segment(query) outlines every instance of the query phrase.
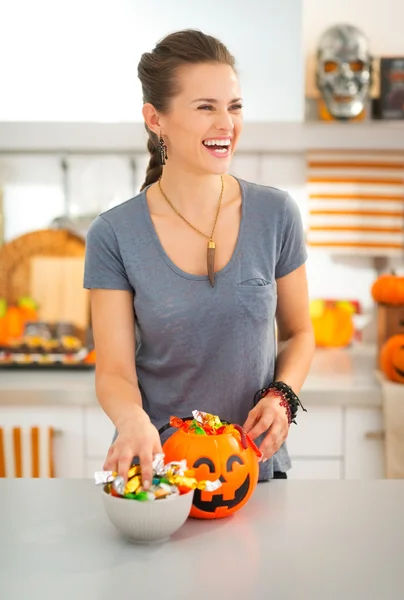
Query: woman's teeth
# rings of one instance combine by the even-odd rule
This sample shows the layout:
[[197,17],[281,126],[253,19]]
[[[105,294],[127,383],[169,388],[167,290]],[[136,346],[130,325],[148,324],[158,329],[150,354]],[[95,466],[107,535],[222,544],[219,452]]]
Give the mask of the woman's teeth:
[[229,150],[230,146],[230,140],[207,140],[202,143],[208,148],[208,149],[212,151],[216,154],[227,154]]
[[230,144],[230,140],[207,140],[203,142],[204,145],[209,146],[224,146],[228,147]]

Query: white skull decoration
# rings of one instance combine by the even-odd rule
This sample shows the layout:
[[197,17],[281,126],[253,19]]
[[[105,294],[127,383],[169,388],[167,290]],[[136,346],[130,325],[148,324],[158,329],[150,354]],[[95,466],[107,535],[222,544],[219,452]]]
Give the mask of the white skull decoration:
[[318,45],[317,56],[317,70],[316,74],[317,86],[321,93],[329,113],[335,118],[341,120],[347,120],[357,117],[363,110],[370,91],[372,74],[371,63],[372,59],[369,49],[369,43],[367,37],[358,29],[354,26],[346,24],[338,24],[326,30],[321,37]]

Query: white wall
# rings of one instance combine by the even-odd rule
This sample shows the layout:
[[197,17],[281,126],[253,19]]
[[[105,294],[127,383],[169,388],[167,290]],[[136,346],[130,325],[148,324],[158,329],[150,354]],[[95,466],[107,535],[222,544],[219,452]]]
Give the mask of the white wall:
[[[1,85],[8,93],[2,95],[0,103],[0,121],[141,121],[141,94],[137,74],[137,64],[142,53],[151,50],[158,39],[175,30],[185,28],[197,28],[219,37],[236,57],[242,86],[246,121],[276,120],[281,121],[298,121],[304,118],[302,47],[301,12],[302,0],[204,0],[200,2],[185,0],[73,0],[63,2],[52,0],[4,0],[0,5],[0,56],[9,58],[2,62]],[[280,61],[279,52],[286,40],[287,44]]]
[[368,0],[303,0],[303,34],[304,44],[306,55],[314,52],[319,37],[326,28],[338,22],[345,22],[354,25],[363,30],[370,40],[373,53],[377,55],[404,54],[404,46],[403,24],[404,20],[404,0],[387,0],[372,2]]

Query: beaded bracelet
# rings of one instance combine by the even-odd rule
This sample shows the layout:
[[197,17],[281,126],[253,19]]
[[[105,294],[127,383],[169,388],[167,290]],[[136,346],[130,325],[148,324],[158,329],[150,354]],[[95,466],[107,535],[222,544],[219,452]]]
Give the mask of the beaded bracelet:
[[298,410],[299,404],[305,413],[306,411],[297,395],[293,392],[292,388],[282,381],[275,381],[268,385],[267,387],[260,390],[254,395],[254,405],[267,395],[270,390],[274,396],[277,396],[282,398],[280,405],[285,407],[287,413],[289,426],[292,422],[296,424],[295,418]]

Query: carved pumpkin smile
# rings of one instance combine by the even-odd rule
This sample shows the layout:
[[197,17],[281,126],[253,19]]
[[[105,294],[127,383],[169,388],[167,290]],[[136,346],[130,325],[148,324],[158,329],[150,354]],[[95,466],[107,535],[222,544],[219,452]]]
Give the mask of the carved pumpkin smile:
[[[398,375],[400,377],[404,379],[404,370],[399,369],[397,366],[394,366],[395,371]],[[404,350],[404,347],[403,348]]]
[[384,373],[387,379],[395,382],[404,384],[404,334],[398,334],[389,338],[382,347],[379,360],[380,367]]
[[232,508],[240,504],[240,502],[244,499],[248,492],[250,487],[250,477],[248,474],[244,482],[236,491],[233,499],[224,501],[223,494],[212,494],[212,500],[208,501],[202,501],[202,491],[195,489],[194,498],[193,502],[194,506],[200,510],[207,512],[213,512],[220,507]]

